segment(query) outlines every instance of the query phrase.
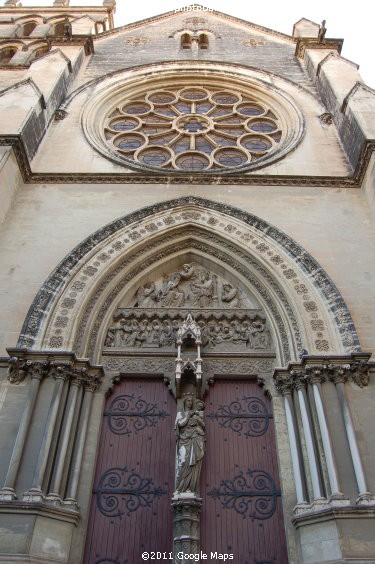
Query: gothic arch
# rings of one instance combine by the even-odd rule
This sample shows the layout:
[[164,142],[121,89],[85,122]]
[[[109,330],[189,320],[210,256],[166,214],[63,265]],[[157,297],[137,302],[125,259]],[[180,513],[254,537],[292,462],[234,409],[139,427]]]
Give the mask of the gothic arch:
[[18,346],[39,350],[73,350],[77,355],[88,356],[97,363],[108,317],[126,292],[130,296],[154,268],[161,270],[167,261],[185,261],[188,254],[218,270],[223,269],[235,280],[253,292],[270,320],[273,332],[277,337],[278,361],[283,364],[297,358],[303,347],[311,354],[340,354],[360,350],[358,339],[350,314],[338,290],[322,268],[306,251],[284,233],[257,217],[233,207],[195,197],[185,197],[150,206],[118,219],[100,229],[72,251],[51,274],[38,293],[25,320]]

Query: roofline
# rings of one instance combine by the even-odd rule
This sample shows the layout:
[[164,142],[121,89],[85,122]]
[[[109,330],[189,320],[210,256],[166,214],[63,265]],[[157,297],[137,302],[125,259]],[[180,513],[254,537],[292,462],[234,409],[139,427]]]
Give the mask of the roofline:
[[91,13],[98,12],[105,14],[113,11],[113,8],[101,6],[66,6],[62,7],[46,6],[47,7],[39,6],[11,7],[6,6],[0,6],[0,13],[7,12],[11,15],[24,14],[44,13],[42,14],[51,13],[62,14],[72,12],[80,13],[87,12]]
[[[270,34],[281,39],[294,43],[297,41],[291,36],[271,29],[242,19],[219,11],[210,9],[207,13],[215,15],[229,21],[249,27],[259,32]],[[97,40],[108,37],[117,33],[133,29],[143,25],[160,21],[181,13],[181,11],[176,11],[172,10],[158,15],[126,24],[104,32],[94,37]],[[186,16],[191,16],[194,14],[205,14],[206,12],[195,11],[186,11]],[[192,5],[197,6],[197,4],[193,4]]]

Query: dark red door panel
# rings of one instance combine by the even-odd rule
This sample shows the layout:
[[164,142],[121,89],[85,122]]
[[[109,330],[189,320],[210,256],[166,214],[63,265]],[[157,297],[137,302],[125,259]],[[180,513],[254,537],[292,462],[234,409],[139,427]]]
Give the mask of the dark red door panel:
[[206,403],[206,428],[207,432],[206,453],[203,470],[202,483],[203,504],[201,526],[201,547],[203,552],[209,555],[213,552],[234,554],[233,561],[237,564],[255,564],[259,563],[284,564],[288,563],[282,511],[282,506],[275,443],[274,425],[270,401],[255,382],[232,381],[216,381],[210,390]]
[[143,562],[141,555],[144,551],[170,552],[172,545],[172,518],[171,501],[174,485],[175,434],[174,430],[175,412],[175,402],[163,382],[146,379],[123,380],[115,389],[114,393],[107,399],[104,414],[88,529],[84,564],[137,564]]

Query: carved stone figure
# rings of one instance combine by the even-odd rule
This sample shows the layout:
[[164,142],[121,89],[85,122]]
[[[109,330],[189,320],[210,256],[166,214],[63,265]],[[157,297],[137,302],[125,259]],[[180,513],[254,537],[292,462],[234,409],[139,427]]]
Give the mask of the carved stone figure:
[[149,307],[154,307],[156,302],[158,298],[154,282],[149,282],[144,286],[139,288],[137,295],[137,299],[138,307],[148,308]]
[[182,493],[189,492],[199,494],[199,482],[201,470],[205,449],[204,445],[205,439],[205,424],[203,418],[204,403],[199,400],[195,401],[195,407],[193,397],[188,397],[184,400],[183,411],[177,412],[176,423],[177,442],[176,467],[176,493]]
[[258,349],[267,349],[270,345],[270,335],[268,331],[269,330],[265,330],[265,325],[260,321],[255,321],[251,324],[249,332],[250,334],[249,344],[251,348]]
[[146,308],[175,308],[179,307],[220,308],[230,309],[237,308],[247,308],[252,305],[248,298],[236,287],[218,275],[212,273],[197,263],[183,263],[179,269],[164,275],[162,279],[146,283],[137,290],[133,307]]
[[237,308],[241,305],[240,304],[238,293],[238,289],[234,287],[230,284],[229,283],[225,283],[222,290],[221,297],[221,302],[222,300],[224,306],[230,308]]
[[197,280],[192,281],[191,286],[191,290],[193,294],[193,304],[203,308],[206,307],[211,307],[214,293],[214,280],[208,271],[203,271],[199,273]]
[[114,345],[115,333],[115,329],[114,327],[110,327],[108,330],[105,342],[105,347],[113,347]]
[[178,288],[181,278],[180,272],[175,272],[168,277],[164,280],[163,289],[162,289],[160,298],[161,302],[164,307],[179,307],[183,305],[185,300],[185,296],[183,291]]
[[70,39],[72,38],[72,25],[69,20],[69,19],[66,15],[65,18],[63,31],[64,35],[65,38]]
[[319,43],[322,43],[325,37],[326,32],[327,30],[325,26],[326,22],[326,20],[323,20],[319,29],[318,38]]
[[[176,344],[177,335],[182,319],[177,310],[169,312],[157,311],[152,314],[135,309],[119,309],[114,318],[113,324],[108,328],[104,346],[116,348],[173,348]],[[209,316],[205,313],[196,316],[196,320],[201,332],[201,347],[206,348],[218,347],[229,350],[242,350],[246,347],[252,349],[269,349],[272,345],[272,340],[265,319],[249,315],[245,319],[242,312],[239,319],[234,311],[224,310],[219,315],[216,310]]]
[[194,265],[190,264],[184,264],[180,273],[181,278],[185,280],[190,279],[195,273],[195,269]]
[[125,322],[124,320],[121,320],[119,325],[118,325],[113,328],[114,330],[114,344],[113,346],[117,348],[123,346],[124,342],[124,333],[123,326]]

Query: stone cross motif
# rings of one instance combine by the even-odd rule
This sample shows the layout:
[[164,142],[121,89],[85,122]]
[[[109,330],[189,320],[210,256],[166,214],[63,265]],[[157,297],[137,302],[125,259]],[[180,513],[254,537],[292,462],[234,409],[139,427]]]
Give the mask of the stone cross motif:
[[175,494],[188,493],[199,495],[199,482],[202,464],[205,451],[205,424],[203,418],[204,403],[200,400],[194,400],[190,395],[184,399],[183,406],[183,410],[177,413],[176,422],[177,445],[176,458],[176,475]]

